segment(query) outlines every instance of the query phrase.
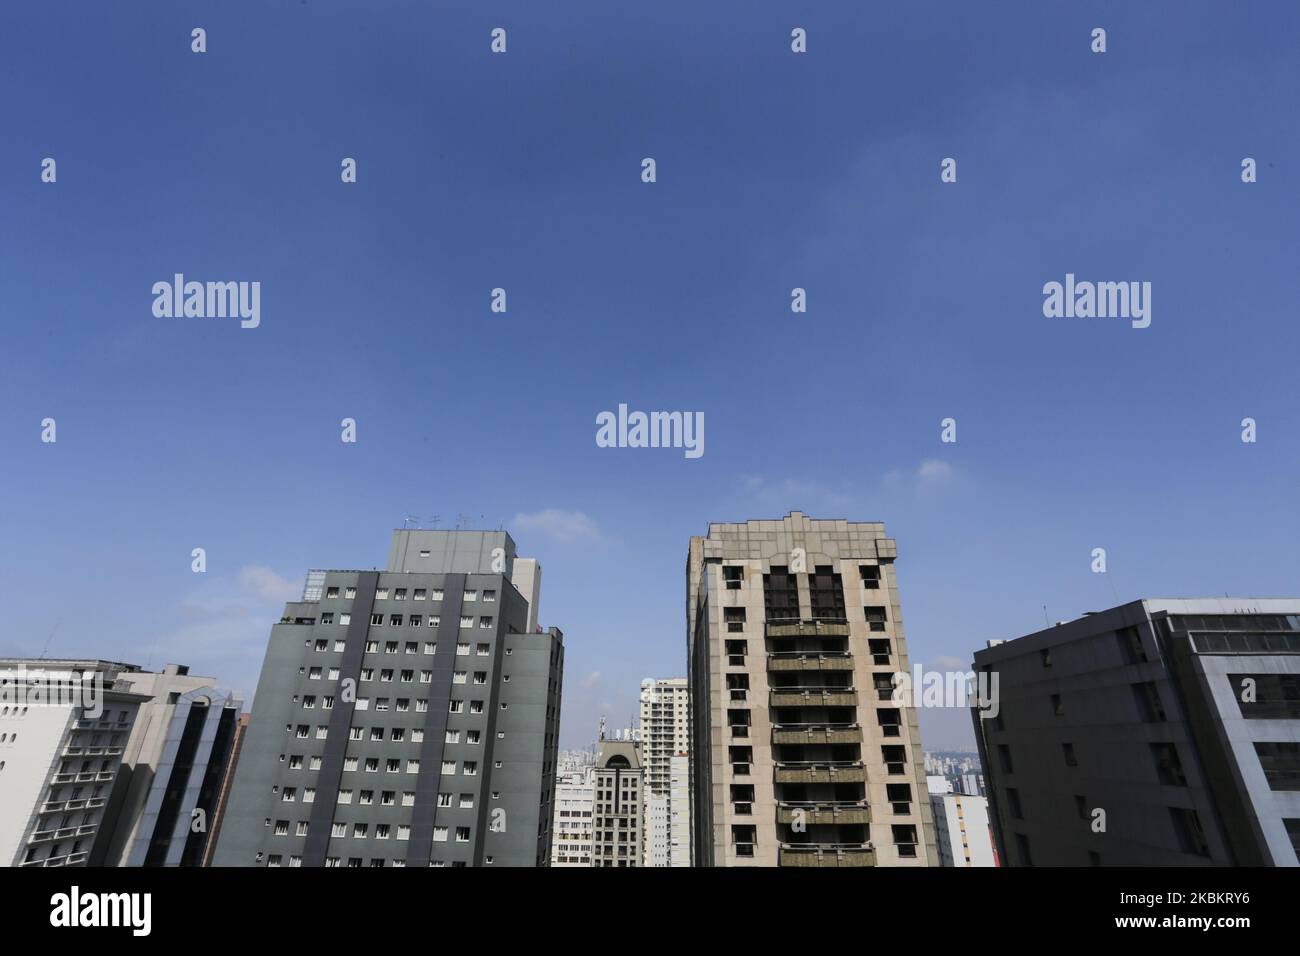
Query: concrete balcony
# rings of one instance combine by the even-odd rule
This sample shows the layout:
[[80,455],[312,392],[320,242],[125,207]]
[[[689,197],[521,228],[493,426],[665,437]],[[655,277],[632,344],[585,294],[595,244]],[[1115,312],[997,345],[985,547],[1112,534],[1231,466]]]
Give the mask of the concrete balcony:
[[770,707],[853,707],[857,705],[857,694],[853,687],[847,688],[778,688],[770,690]]
[[871,843],[861,844],[831,845],[823,844],[782,844],[779,851],[779,865],[785,867],[871,867],[876,865],[875,852]]
[[865,824],[871,823],[871,814],[869,806],[864,802],[784,802],[779,804],[777,810],[777,822],[784,824],[800,823],[804,825]]
[[776,783],[803,784],[836,783],[864,783],[866,779],[864,765],[855,761],[829,762],[782,762],[775,764],[774,779]]
[[781,724],[773,727],[772,744],[802,745],[807,744],[853,744],[862,742],[862,730],[858,724],[837,724],[833,725],[817,724]]
[[778,672],[843,672],[852,671],[854,664],[852,655],[847,652],[841,653],[822,653],[777,652],[768,654],[768,670]]
[[768,621],[765,626],[766,636],[774,638],[818,637],[848,637],[850,633],[848,621]]

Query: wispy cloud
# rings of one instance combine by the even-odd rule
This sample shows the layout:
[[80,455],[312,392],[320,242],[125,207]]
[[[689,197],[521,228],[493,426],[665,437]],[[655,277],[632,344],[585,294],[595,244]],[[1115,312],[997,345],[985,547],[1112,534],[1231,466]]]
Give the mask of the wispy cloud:
[[269,601],[291,601],[300,597],[302,590],[301,581],[291,581],[282,577],[268,567],[255,565],[242,567],[239,573],[240,584],[248,591],[260,598]]
[[538,532],[562,543],[571,543],[579,541],[601,541],[603,536],[595,521],[583,512],[567,511],[556,509],[545,509],[531,514],[518,514],[512,519],[511,527],[518,530]]

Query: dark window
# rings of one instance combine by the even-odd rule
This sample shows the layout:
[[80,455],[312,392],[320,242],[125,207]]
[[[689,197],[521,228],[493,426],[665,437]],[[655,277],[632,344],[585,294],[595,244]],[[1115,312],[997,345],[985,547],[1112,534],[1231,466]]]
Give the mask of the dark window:
[[999,759],[1003,772],[1010,773],[1014,772],[1010,749],[1006,744],[998,744],[998,751]]
[[1063,756],[1067,766],[1073,767],[1077,766],[1077,758],[1074,747],[1072,743],[1067,742],[1062,744]]
[[726,590],[734,590],[741,589],[743,578],[743,568],[739,566],[723,566],[722,570]]
[[1177,839],[1182,852],[1203,856],[1209,856],[1209,851],[1204,832],[1198,815],[1194,810],[1170,807],[1169,811]]
[[728,632],[743,632],[746,619],[746,610],[742,607],[729,607],[724,609],[724,619],[727,625]]
[[799,607],[797,578],[788,572],[787,568],[782,566],[773,566],[770,573],[764,575],[764,600],[766,621],[799,620]]
[[1152,682],[1143,682],[1132,685],[1135,699],[1140,717],[1145,722],[1164,722],[1167,718],[1156,685]]
[[1139,632],[1136,627],[1127,627],[1116,632],[1116,637],[1118,641],[1122,655],[1127,663],[1132,664],[1147,662],[1148,658]]
[[1022,865],[1029,866],[1033,865],[1028,837],[1023,834],[1015,834],[1017,850],[1018,855]]
[[1256,742],[1254,746],[1270,788],[1275,791],[1300,791],[1300,742]]
[[1009,811],[1013,819],[1023,819],[1023,811],[1019,793],[1016,788],[1008,788],[1006,791]]
[[1242,716],[1248,719],[1300,719],[1300,676],[1279,674],[1237,674],[1227,675]]
[[828,566],[818,566],[813,574],[809,575],[809,584],[812,616],[816,619],[826,621],[845,621],[845,604],[841,576]]
[[1176,786],[1187,786],[1187,781],[1175,745],[1167,742],[1150,743],[1150,749],[1156,768],[1158,778],[1162,784]]
[[869,623],[869,630],[879,632],[884,631],[887,619],[886,609],[883,607],[868,606],[864,608],[865,618]]
[[880,580],[879,567],[876,565],[860,565],[859,570],[864,588],[869,589],[878,589]]
[[900,857],[915,857],[917,853],[917,832],[914,825],[892,825],[892,831],[893,841],[897,848]]

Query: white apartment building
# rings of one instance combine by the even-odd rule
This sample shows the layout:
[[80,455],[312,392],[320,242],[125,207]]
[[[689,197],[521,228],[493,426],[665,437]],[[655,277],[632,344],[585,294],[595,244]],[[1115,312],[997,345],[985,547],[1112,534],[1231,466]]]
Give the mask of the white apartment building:
[[689,687],[686,678],[644,679],[641,684],[639,737],[645,776],[644,841],[645,865],[652,867],[690,866],[689,723]]
[[104,661],[2,659],[0,663],[0,864],[16,866],[86,866],[98,839],[139,706],[149,698],[114,688],[119,675],[139,671],[139,667]]
[[595,765],[566,770],[557,775],[555,794],[551,865],[555,867],[590,867],[592,863],[593,821],[595,786]]
[[937,845],[941,867],[994,867],[998,865],[993,848],[987,797],[955,793],[950,782],[941,776],[929,776],[927,780],[930,802],[935,824]]

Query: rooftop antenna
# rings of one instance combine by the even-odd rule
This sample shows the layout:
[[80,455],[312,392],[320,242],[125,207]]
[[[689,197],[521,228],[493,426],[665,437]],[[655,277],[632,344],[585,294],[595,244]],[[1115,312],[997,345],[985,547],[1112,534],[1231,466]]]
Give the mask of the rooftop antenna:
[[438,524],[440,520],[440,515],[434,514],[431,520],[431,528],[436,529]]
[[468,516],[462,513],[458,513],[455,528],[454,530],[459,531],[463,523],[464,523],[468,520]]
[[420,519],[419,516],[409,515],[405,515],[403,521],[403,529],[407,529],[409,524],[414,524],[418,528]]
[[56,622],[48,637],[46,642],[38,659],[45,659],[54,636],[57,631],[59,626],[59,622]]
[[1045,625],[1050,627],[1050,622],[1045,604],[1042,605],[1044,616]]

